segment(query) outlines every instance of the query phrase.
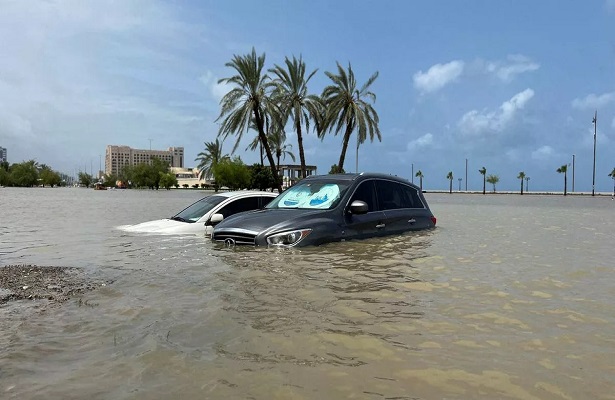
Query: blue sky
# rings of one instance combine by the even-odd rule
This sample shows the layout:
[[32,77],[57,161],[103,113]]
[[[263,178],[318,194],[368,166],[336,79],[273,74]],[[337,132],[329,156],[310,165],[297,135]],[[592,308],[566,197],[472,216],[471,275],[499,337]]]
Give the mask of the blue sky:
[[[359,170],[383,172],[411,178],[412,168],[423,171],[425,189],[447,189],[447,171],[454,172],[454,187],[465,186],[465,162],[468,158],[468,190],[482,189],[481,166],[500,177],[499,190],[517,190],[519,170],[530,176],[530,190],[563,190],[563,177],[554,170],[575,158],[575,191],[591,191],[593,152],[593,114],[598,111],[596,185],[597,191],[611,191],[614,183],[607,175],[615,166],[615,0],[475,1],[250,1],[56,0],[40,1],[0,0],[0,146],[8,148],[9,163],[33,159],[67,173],[98,166],[107,144],[149,148],[164,149],[170,146],[184,146],[189,167],[206,142],[216,140],[220,97],[229,89],[216,83],[233,72],[224,65],[236,54],[243,55],[254,49],[266,55],[267,68],[283,63],[285,56],[302,55],[309,70],[319,69],[308,89],[318,95],[329,82],[324,73],[350,62],[360,85],[378,70],[379,76],[371,88],[378,98],[374,106],[379,115],[382,142],[366,143],[359,150]],[[324,174],[339,159],[341,136],[329,136],[322,142],[311,132],[305,139],[306,160]],[[248,165],[258,161],[258,154],[244,151],[253,132],[247,133],[237,152]],[[350,145],[344,169],[355,171],[355,149]],[[288,140],[298,158],[295,135],[289,129]],[[235,142],[227,139],[223,150],[230,152]]]

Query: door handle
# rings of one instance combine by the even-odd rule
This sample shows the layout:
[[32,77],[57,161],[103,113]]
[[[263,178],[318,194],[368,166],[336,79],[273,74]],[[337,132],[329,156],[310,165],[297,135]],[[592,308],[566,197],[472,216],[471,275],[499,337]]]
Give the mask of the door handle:
[[381,224],[377,224],[376,227],[377,229],[381,229],[385,228],[386,225],[383,223],[379,223]]

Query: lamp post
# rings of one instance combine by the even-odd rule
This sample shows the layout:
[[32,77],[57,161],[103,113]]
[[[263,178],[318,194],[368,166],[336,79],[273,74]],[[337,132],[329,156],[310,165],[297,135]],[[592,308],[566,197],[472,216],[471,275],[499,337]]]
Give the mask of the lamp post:
[[412,162],[411,166],[412,164],[411,170],[412,168],[411,177],[411,182],[414,183],[413,181],[414,175],[414,165]]
[[466,157],[465,162],[465,189],[466,193],[468,189],[467,185],[468,183],[468,177],[467,179],[468,171],[468,160]]
[[575,154],[573,154],[572,157],[572,192],[576,191],[575,190]]
[[461,191],[461,186],[462,178],[458,178],[459,184],[459,191]]
[[525,177],[526,183],[526,194],[528,191],[528,189],[530,177],[528,176]]
[[592,196],[595,196],[595,179],[596,159],[596,139],[597,119],[597,111],[596,109],[595,114],[595,115],[592,122],[593,122],[594,126],[594,138],[593,159],[593,170],[592,189]]

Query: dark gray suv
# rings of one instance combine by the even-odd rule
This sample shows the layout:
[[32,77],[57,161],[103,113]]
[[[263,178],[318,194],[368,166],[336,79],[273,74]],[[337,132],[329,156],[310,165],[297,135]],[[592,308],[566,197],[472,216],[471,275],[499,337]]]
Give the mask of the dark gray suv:
[[404,179],[389,175],[372,173],[360,174],[338,174],[307,177],[283,192],[262,210],[240,213],[225,219],[214,228],[212,239],[217,242],[234,245],[283,246],[289,247],[315,245],[331,242],[398,234],[408,231],[435,228],[436,219],[431,212],[423,195],[418,187]]

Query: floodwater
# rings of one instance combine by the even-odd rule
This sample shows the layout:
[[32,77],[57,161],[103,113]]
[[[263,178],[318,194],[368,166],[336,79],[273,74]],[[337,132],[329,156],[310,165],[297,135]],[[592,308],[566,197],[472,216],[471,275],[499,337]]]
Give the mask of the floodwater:
[[615,399],[615,202],[609,197],[425,194],[439,222],[436,230],[380,239],[341,243],[292,251],[220,247],[199,236],[151,236],[124,233],[114,227],[170,216],[201,196],[202,192],[186,190],[162,191],[0,188],[0,265],[19,264],[60,265],[83,268],[90,277],[112,283],[58,306],[39,310],[12,302],[0,308],[0,399],[556,399]]

